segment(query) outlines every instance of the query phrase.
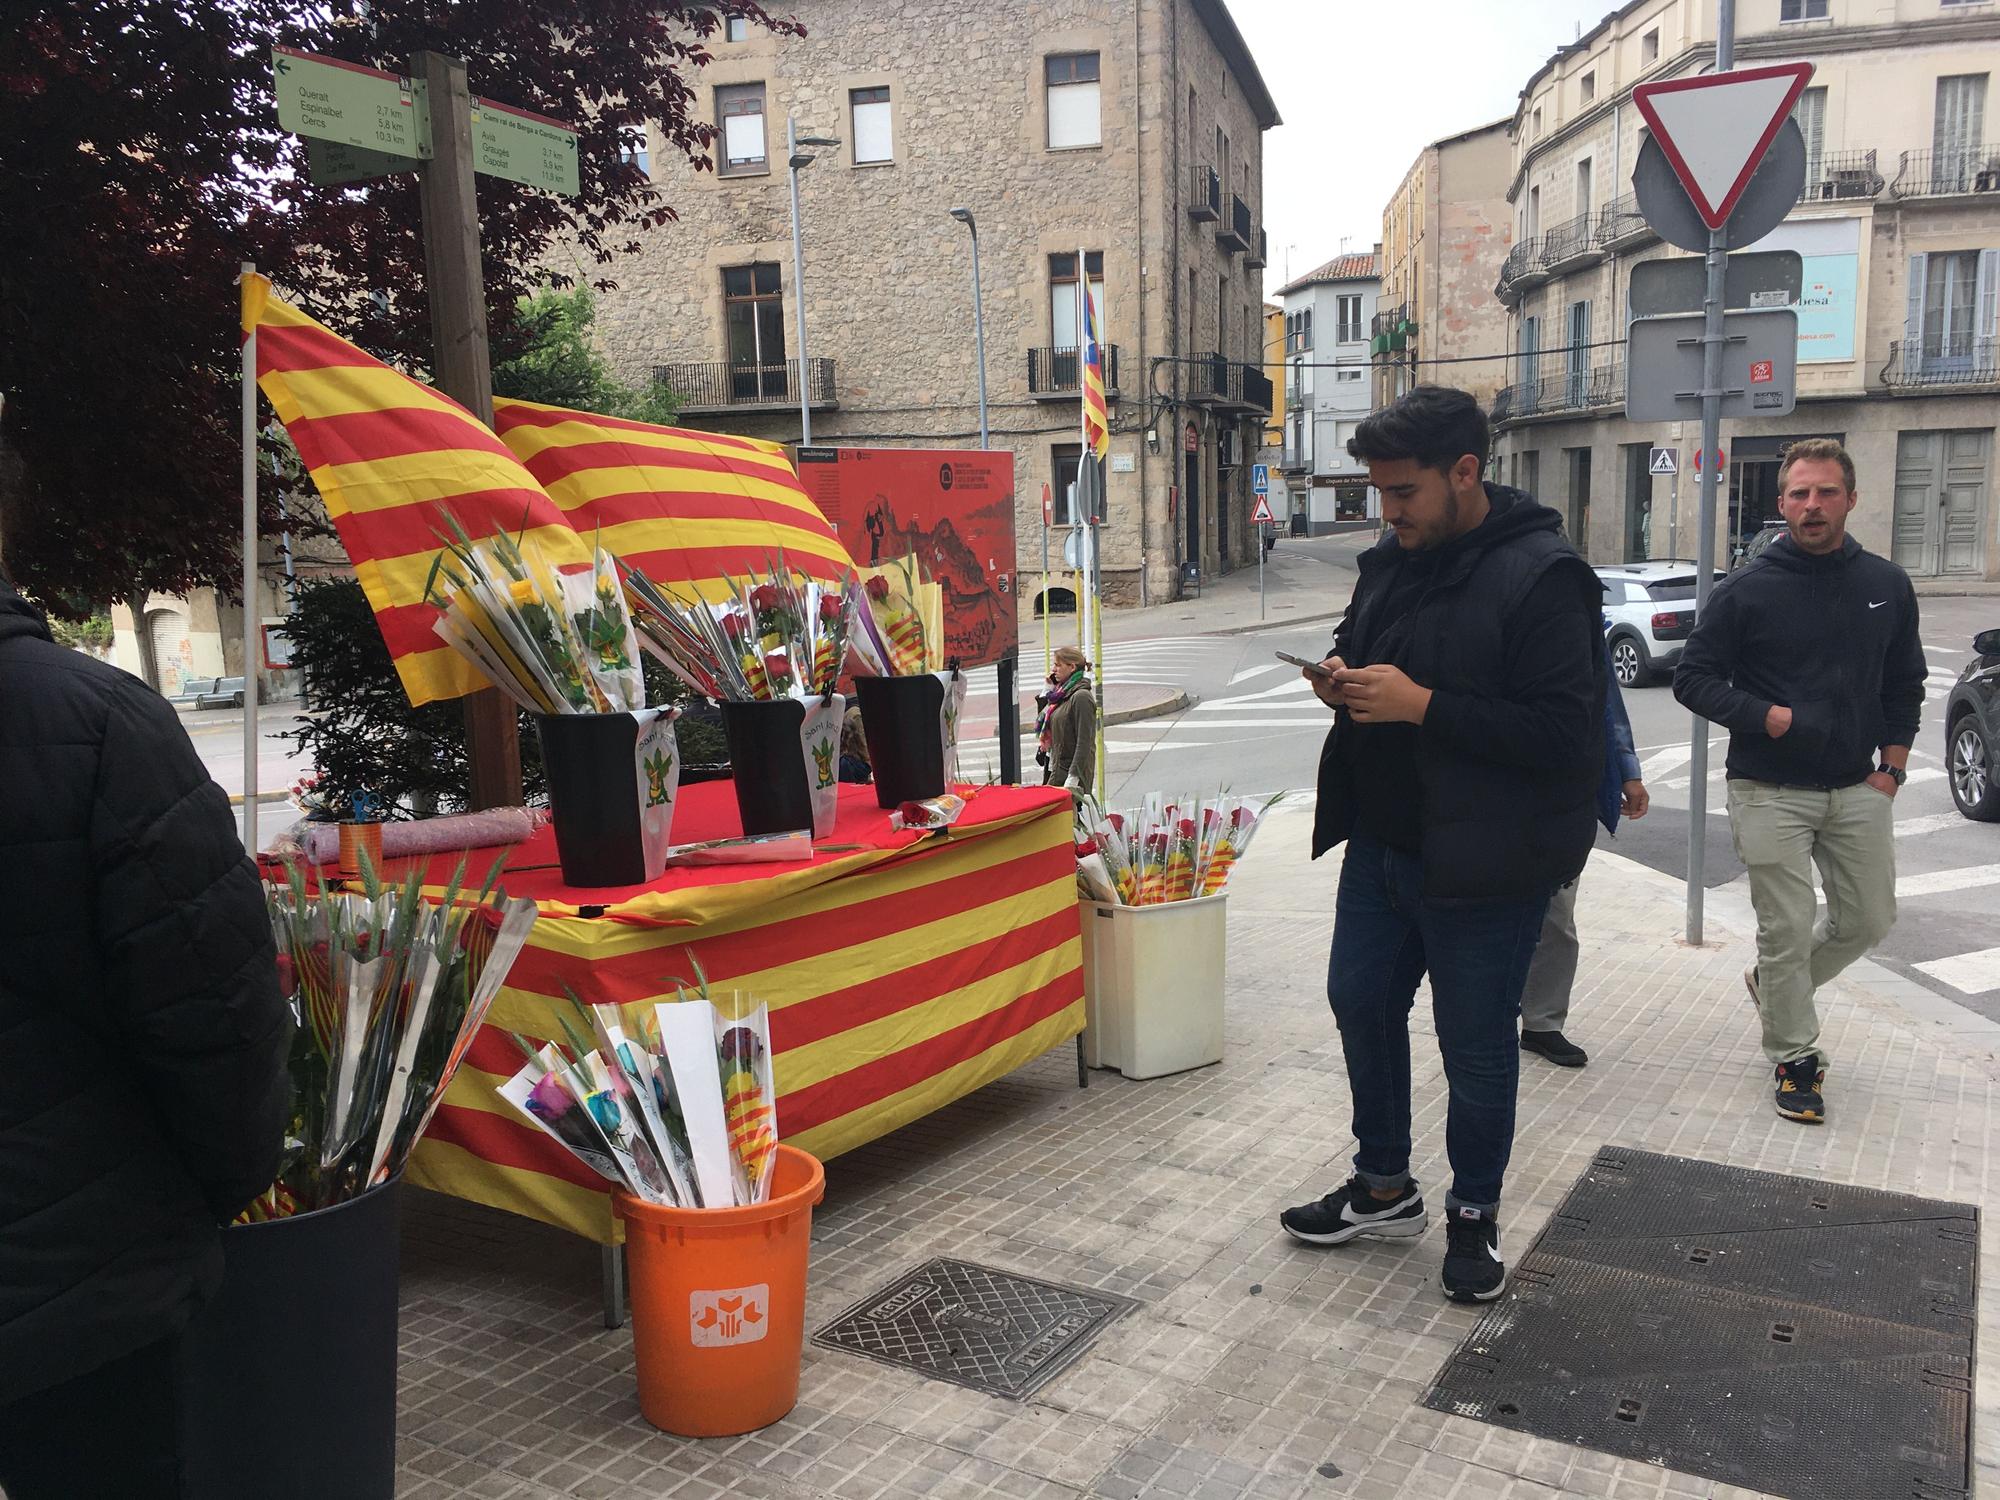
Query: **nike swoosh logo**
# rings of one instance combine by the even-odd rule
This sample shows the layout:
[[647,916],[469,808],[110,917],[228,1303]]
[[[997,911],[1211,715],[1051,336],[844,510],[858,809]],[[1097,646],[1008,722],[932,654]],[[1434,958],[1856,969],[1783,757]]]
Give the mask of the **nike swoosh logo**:
[[1495,1263],[1503,1263],[1503,1259],[1496,1246],[1490,1244],[1486,1246],[1488,1254]]
[[1888,601],[1882,601],[1880,602],[1871,602],[1868,606],[1871,610],[1878,609],[1885,606]]

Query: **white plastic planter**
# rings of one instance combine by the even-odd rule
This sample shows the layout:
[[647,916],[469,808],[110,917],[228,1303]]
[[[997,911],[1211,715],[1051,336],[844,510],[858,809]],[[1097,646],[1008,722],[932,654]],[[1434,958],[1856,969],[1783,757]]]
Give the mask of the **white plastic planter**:
[[1080,903],[1087,1013],[1085,1060],[1089,1066],[1114,1068],[1130,1079],[1148,1079],[1220,1062],[1223,1055],[1226,928],[1225,894],[1135,908],[1086,900]]

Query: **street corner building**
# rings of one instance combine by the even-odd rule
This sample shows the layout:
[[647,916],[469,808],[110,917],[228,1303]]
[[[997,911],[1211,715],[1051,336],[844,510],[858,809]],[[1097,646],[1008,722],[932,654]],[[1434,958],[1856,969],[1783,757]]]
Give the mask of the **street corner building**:
[[[1280,123],[1275,105],[1223,0],[1030,0],[1000,6],[960,0],[798,0],[799,38],[731,20],[708,41],[713,58],[697,77],[694,111],[717,127],[711,171],[657,151],[637,153],[679,218],[643,234],[599,307],[605,350],[626,379],[663,381],[680,400],[679,424],[797,443],[804,400],[816,446],[970,448],[980,440],[971,238],[977,235],[991,442],[1013,452],[1021,610],[1071,610],[1076,586],[1061,556],[1081,452],[1082,296],[1089,295],[1101,343],[1108,413],[1107,518],[1101,541],[1105,596],[1114,604],[1162,603],[1189,581],[1256,562],[1251,471],[1274,403],[1265,364],[1263,132]],[[1046,485],[1054,524],[1047,576],[1040,547]]]
[[[1798,252],[1805,276],[1798,312],[1798,398],[1792,414],[1725,423],[1716,557],[1727,566],[1776,515],[1777,479],[1784,448],[1805,437],[1835,437],[1855,456],[1862,500],[1849,528],[1862,544],[1902,565],[1923,589],[2000,578],[2000,506],[1994,499],[1994,431],[2000,408],[1996,324],[2000,311],[2000,129],[1987,125],[1988,94],[2000,57],[2000,17],[1991,7],[1917,0],[1760,0],[1738,8],[1736,67],[1808,61],[1816,71],[1793,110],[1807,153],[1804,186],[1788,217],[1753,248]],[[1569,535],[1594,564],[1695,556],[1698,423],[1638,423],[1625,419],[1624,339],[1633,266],[1682,253],[1662,243],[1639,213],[1630,178],[1647,130],[1631,96],[1634,84],[1697,76],[1715,63],[1715,10],[1687,0],[1645,0],[1623,6],[1557,53],[1527,82],[1509,127],[1513,155],[1503,182],[1512,240],[1491,292],[1505,312],[1509,373],[1494,402],[1500,476],[1564,513]],[[1654,447],[1675,450],[1679,480],[1655,474]]]

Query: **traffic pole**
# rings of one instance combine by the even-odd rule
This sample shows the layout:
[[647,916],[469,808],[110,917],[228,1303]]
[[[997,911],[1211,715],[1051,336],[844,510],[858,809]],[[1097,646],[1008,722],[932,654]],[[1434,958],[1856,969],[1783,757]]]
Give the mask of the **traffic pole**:
[[[1711,593],[1714,561],[1717,494],[1721,466],[1720,437],[1724,347],[1727,228],[1711,229],[1706,257],[1701,408],[1697,565],[1695,613],[1698,623]],[[1693,719],[1690,763],[1689,844],[1686,909],[1686,941],[1699,947],[1703,936],[1709,722],[1697,715]],[[1733,69],[1735,0],[1719,0],[1716,72],[1725,73]]]
[[1670,478],[1670,531],[1668,560],[1678,560],[1677,534],[1678,526],[1678,490],[1680,466],[1677,453],[1674,472]]
[[1260,616],[1260,622],[1266,618],[1266,598],[1265,557],[1267,550],[1266,523],[1259,523],[1257,534],[1258,539]]
[[[243,674],[244,696],[243,840],[246,852],[254,858],[258,851],[259,746],[260,742],[258,668],[262,652],[253,645],[261,639],[257,601],[258,561],[257,492],[257,332],[253,322],[242,344],[241,396],[242,563]],[[245,284],[255,272],[254,262],[241,262],[239,275]]]

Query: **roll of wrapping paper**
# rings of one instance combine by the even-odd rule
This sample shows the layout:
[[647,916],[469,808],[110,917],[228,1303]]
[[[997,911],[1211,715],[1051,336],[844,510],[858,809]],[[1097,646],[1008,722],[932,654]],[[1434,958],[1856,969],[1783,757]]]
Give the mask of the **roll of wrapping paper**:
[[[535,829],[535,818],[526,808],[493,808],[479,812],[413,821],[354,825],[379,830],[370,858],[380,860],[516,844],[528,839]],[[322,865],[335,859],[340,851],[342,825],[315,823],[302,826],[297,839],[309,862]]]

